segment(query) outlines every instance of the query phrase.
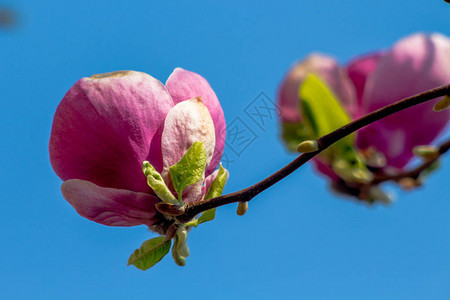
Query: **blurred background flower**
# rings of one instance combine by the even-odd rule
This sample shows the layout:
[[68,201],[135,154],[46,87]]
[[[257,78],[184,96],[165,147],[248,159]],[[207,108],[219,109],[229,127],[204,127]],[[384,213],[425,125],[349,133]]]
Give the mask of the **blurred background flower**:
[[[304,140],[315,139],[336,129],[349,121],[404,98],[450,82],[450,39],[442,34],[427,34],[419,33],[401,39],[391,49],[378,51],[355,58],[346,66],[341,66],[331,57],[320,54],[313,54],[293,66],[281,83],[278,94],[278,102],[281,112],[282,136],[288,148],[293,151],[298,143]],[[378,177],[401,172],[414,156],[413,149],[418,146],[430,144],[445,128],[450,119],[450,110],[433,111],[433,105],[441,99],[436,100],[408,109],[369,125],[359,131],[356,139],[347,139],[346,150],[336,146],[343,141],[337,143],[319,155],[314,161],[317,170],[332,180],[332,184],[335,189],[368,201],[389,199],[372,182]],[[330,94],[315,90],[308,92],[312,83],[306,79],[311,74],[316,74],[323,85],[322,90],[329,90]],[[317,127],[326,127],[321,132]]]

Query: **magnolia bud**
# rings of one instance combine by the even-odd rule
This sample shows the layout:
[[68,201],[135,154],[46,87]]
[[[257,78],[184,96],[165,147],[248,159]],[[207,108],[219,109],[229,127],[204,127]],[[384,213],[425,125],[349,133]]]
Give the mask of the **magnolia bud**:
[[238,205],[237,211],[237,215],[242,216],[247,212],[248,208],[248,202],[239,202]]
[[420,182],[410,177],[405,177],[407,178],[402,178],[397,181],[400,186],[403,190],[411,190],[417,188],[419,185],[420,187]]
[[162,202],[158,202],[155,206],[158,211],[165,215],[174,216],[178,216],[184,214],[185,210],[184,204],[183,206],[177,205],[173,205],[168,203]]
[[315,140],[307,140],[302,142],[297,146],[297,152],[304,153],[314,152],[320,149],[317,141]]
[[436,112],[442,111],[450,106],[450,96],[448,95],[446,95],[439,101],[434,105],[433,110]]
[[414,154],[423,158],[427,160],[435,159],[439,154],[438,150],[436,147],[427,145],[420,145],[422,146],[417,146],[413,148],[413,152]]

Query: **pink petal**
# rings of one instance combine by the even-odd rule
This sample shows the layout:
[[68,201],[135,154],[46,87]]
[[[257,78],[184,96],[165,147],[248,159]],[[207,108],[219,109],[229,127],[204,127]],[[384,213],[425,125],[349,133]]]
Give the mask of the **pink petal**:
[[[211,185],[217,176],[219,172],[219,168],[211,174],[205,178],[204,182],[200,181],[199,183],[192,185],[188,186],[183,192],[183,201],[186,203],[190,203],[197,202],[203,200],[208,192]],[[227,170],[226,169],[227,175],[227,180],[229,175],[229,174]]]
[[358,106],[359,107],[361,106],[362,98],[366,81],[368,76],[373,72],[380,58],[385,54],[381,52],[377,52],[362,56],[355,59],[350,62],[346,69],[349,77],[352,81],[356,90]]
[[215,146],[214,155],[210,164],[206,172],[207,176],[215,170],[219,163],[222,156],[225,142],[226,124],[221,106],[217,97],[207,81],[201,76],[197,74],[180,68],[176,68],[167,80],[166,87],[173,99],[175,103],[180,103],[179,102],[200,96],[204,104],[208,109],[214,123],[215,131],[215,138],[216,142]]
[[[399,41],[384,57],[380,59],[374,72],[368,77],[362,103],[362,112],[367,113],[401,99],[450,82],[450,39],[442,35],[436,34],[430,35],[416,34]],[[361,130],[358,135],[358,145],[362,148],[372,145],[385,154],[388,164],[394,167],[401,168],[407,164],[412,157],[412,148],[417,145],[423,145],[431,143],[438,134],[444,129],[450,118],[450,110],[445,110],[438,113],[431,111],[436,100],[403,111],[379,121]]]
[[167,113],[173,105],[172,99],[162,83],[145,73],[130,71],[124,71],[97,75],[90,78],[82,78],[68,91],[59,105],[55,114],[49,146],[51,163],[56,173],[62,180],[75,179],[81,179],[90,181],[100,186],[143,192],[151,192],[142,173],[142,161],[149,160],[158,170],[162,168],[161,140],[162,126]]
[[[162,174],[166,181],[170,181],[169,172],[169,167],[177,163],[184,155],[194,142],[204,142],[207,155],[206,166],[209,166],[215,153],[215,137],[214,124],[207,108],[199,98],[194,98],[176,104],[168,113],[164,124],[164,130],[162,136],[162,141],[161,145],[162,149],[164,166]],[[189,200],[196,199],[201,192],[201,187],[204,181],[202,180],[195,185],[190,186],[187,190],[192,191],[187,194],[183,193],[183,199]]]
[[315,73],[321,77],[329,86],[349,113],[352,115],[356,112],[356,100],[354,88],[346,73],[341,68],[333,58],[319,54],[312,54],[302,61],[292,67],[283,80],[278,92],[278,103],[280,107],[282,121],[290,123],[300,122],[300,112],[298,96],[298,91],[301,84],[305,77],[310,73]]
[[201,190],[198,197],[195,199],[190,198],[187,202],[195,202],[203,200],[207,193],[211,185],[217,176],[219,171],[218,169],[213,172],[213,173],[206,177],[202,186],[201,185]]
[[202,199],[205,195],[203,185],[204,187],[204,177],[203,179],[196,183],[188,186],[184,189],[182,198],[184,203],[191,203],[196,202]]
[[[210,187],[216,178],[219,172],[219,168],[218,170],[216,170],[210,175],[206,177],[204,186],[205,190],[204,193],[206,194],[208,191]],[[227,179],[229,175],[227,170],[226,169],[227,175]]]
[[64,197],[76,210],[80,215],[90,220],[109,226],[132,226],[144,224],[150,226],[160,221],[157,215],[155,205],[159,200],[154,196],[149,194],[113,188],[104,188],[84,180],[73,179],[64,182],[61,187],[62,193]]

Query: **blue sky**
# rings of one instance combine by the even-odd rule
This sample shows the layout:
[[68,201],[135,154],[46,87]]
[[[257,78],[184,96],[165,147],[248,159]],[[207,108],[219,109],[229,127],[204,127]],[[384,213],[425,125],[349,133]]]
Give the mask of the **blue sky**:
[[117,1],[17,1],[0,2],[17,13],[19,22],[15,28],[0,29],[1,179],[2,194],[0,232],[2,237],[0,279],[2,283],[0,299],[153,299],[165,297],[185,299],[399,299],[436,299],[449,297],[450,205],[448,179],[450,172],[450,159],[446,156],[442,166],[420,190],[407,193],[388,187],[397,193],[397,202],[388,207],[379,205],[372,207],[335,197],[327,190],[325,181],[314,174],[308,165],[251,201],[248,213],[243,218],[235,215],[235,205],[219,208],[215,221],[199,227],[189,234],[190,255],[185,268],[178,268],[168,256],[154,268],[145,272],[126,266],[127,257],[144,241],[153,236],[145,227],[113,228],[97,224],[80,217],[62,197],[59,189],[61,181],[52,171],[48,156],[48,142],[53,114],[63,95],[79,78],[109,71],[128,69],[146,72],[164,82],[173,69],[179,66],[196,72],[207,78],[221,101],[228,124],[239,119],[253,130],[257,138],[238,156],[228,147],[225,152],[233,162],[228,165],[231,175],[225,192],[236,191],[258,181],[296,157],[286,152],[281,144],[276,119],[270,119],[260,128],[250,119],[245,110],[261,94],[273,100],[281,78],[292,63],[313,51],[333,54],[342,64],[355,55],[390,46],[399,38],[417,31],[440,32],[449,36],[448,17],[450,6],[443,1],[352,1]]

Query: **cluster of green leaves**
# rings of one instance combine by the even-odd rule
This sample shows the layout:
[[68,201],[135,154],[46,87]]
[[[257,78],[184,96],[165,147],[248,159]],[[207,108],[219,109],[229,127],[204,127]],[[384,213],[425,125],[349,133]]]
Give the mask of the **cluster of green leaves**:
[[[205,177],[203,177],[206,166],[206,151],[203,142],[195,142],[177,163],[169,168],[169,172],[171,177],[174,188],[178,195],[178,204],[182,206],[182,192],[188,186],[197,183]],[[172,241],[164,236],[160,236],[146,241],[142,244],[140,248],[135,250],[128,260],[128,265],[133,265],[139,269],[146,270],[150,268],[160,261],[169,251],[172,245]],[[228,172],[220,165],[217,175],[208,190],[205,199],[210,199],[222,195],[224,187],[228,178]],[[166,195],[168,189],[161,186],[162,177],[154,169],[148,162],[144,162],[144,173],[148,178],[151,177],[148,181],[151,187],[156,186],[171,201],[166,203],[173,204],[172,199]],[[181,228],[197,227],[200,224],[213,220],[215,217],[215,208],[202,213],[199,218],[193,220],[186,224],[179,224]]]

